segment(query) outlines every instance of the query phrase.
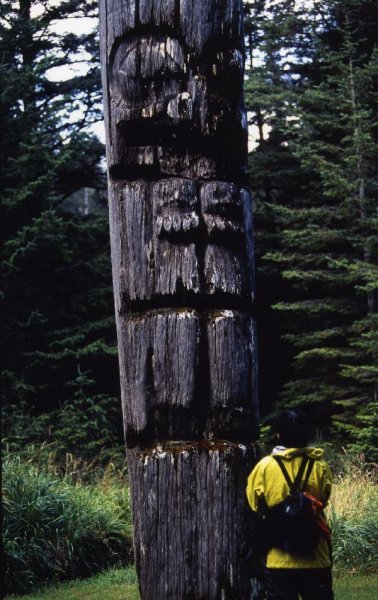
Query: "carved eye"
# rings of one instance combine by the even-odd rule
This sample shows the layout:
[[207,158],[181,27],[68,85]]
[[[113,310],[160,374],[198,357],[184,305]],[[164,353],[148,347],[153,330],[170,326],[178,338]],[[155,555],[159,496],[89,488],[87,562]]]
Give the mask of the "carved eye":
[[239,190],[232,184],[224,182],[210,182],[202,187],[201,194],[201,205],[203,216],[210,238],[215,238],[224,233],[232,235],[239,235],[244,233],[242,204]]
[[191,67],[194,72],[203,77],[212,78],[224,75],[241,76],[243,75],[244,65],[244,59],[243,54],[238,48],[224,48],[214,49],[214,47],[205,50],[198,61],[193,56],[191,62]]
[[155,183],[152,188],[152,197],[154,198],[156,214],[156,230],[159,237],[165,237],[175,239],[178,233],[181,237],[197,230],[199,226],[198,201],[195,187],[191,181],[172,178]]
[[236,74],[242,74],[243,72],[244,62],[242,53],[237,49],[231,49],[233,50],[218,51],[215,56],[215,60],[213,64],[213,74],[218,75],[224,72],[233,72]]
[[150,92],[153,94],[160,89],[166,92],[168,88],[171,92],[180,90],[179,83],[185,71],[185,56],[181,44],[176,38],[168,37],[159,37],[151,35],[121,42],[115,53],[111,70],[112,76],[111,81],[113,94],[131,102],[138,100],[141,95],[146,97]]

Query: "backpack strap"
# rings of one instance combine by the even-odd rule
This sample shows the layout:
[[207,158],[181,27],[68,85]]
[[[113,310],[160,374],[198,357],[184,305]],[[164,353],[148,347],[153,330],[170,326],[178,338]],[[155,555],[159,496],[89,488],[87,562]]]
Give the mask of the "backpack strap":
[[306,489],[308,481],[312,471],[314,465],[315,459],[307,457],[308,458],[308,462],[306,474],[305,479],[303,483],[302,490],[303,491]]
[[276,461],[280,468],[289,487],[290,494],[294,494],[298,493],[300,487],[300,483],[302,479],[306,466],[309,463],[303,488],[304,489],[306,485],[312,469],[313,463],[313,459],[309,459],[307,455],[303,456],[299,469],[295,477],[294,481],[291,480],[289,475],[284,464],[282,457],[274,455],[273,457]]

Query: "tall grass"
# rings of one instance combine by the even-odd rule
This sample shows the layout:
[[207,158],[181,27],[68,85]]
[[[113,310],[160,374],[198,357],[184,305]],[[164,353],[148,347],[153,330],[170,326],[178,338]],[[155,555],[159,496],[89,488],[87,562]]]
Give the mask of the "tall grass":
[[[20,455],[6,454],[3,465],[3,511],[4,521],[3,534],[6,559],[6,593],[25,593],[49,582],[88,576],[109,567],[124,564],[131,560],[131,521],[129,492],[125,460],[122,454],[100,456],[90,461],[83,460],[72,455],[58,456],[53,446],[27,446]],[[366,572],[377,570],[378,560],[378,482],[377,469],[374,465],[366,466],[362,457],[342,457],[342,465],[338,456],[333,492],[327,514],[333,533],[333,546],[336,571],[342,572]]]
[[[74,461],[67,457],[67,464],[63,466],[64,473],[59,479],[57,472],[62,470],[62,465],[46,464],[42,466],[16,456],[7,455],[3,464],[3,536],[5,556],[5,581],[7,593],[25,593],[44,583],[57,580],[88,576],[106,568],[130,562],[131,556],[131,534],[129,496],[127,482],[110,465],[105,469],[101,478],[94,470],[90,476],[97,481],[84,484],[90,477],[87,470],[74,465]],[[40,463],[38,454],[33,462]]]
[[46,473],[72,484],[90,484],[106,486],[108,481],[112,486],[116,481],[123,485],[127,484],[127,466],[124,448],[118,448],[112,451],[104,448],[96,457],[89,459],[77,456],[69,452],[63,453],[55,443],[45,443],[39,444],[30,444],[13,453],[5,443],[5,455],[16,457],[23,462],[33,466],[40,472]]
[[337,570],[355,572],[365,572],[377,570],[378,566],[378,471],[376,465],[366,465],[362,456],[351,457],[346,454],[343,459],[342,470],[335,476],[332,497],[326,514],[332,530],[334,563]]

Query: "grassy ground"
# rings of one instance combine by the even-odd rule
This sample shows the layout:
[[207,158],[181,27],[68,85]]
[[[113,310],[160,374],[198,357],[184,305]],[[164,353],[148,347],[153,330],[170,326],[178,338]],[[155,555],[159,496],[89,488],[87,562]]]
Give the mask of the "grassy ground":
[[[335,579],[335,583],[334,587],[335,591],[335,600],[376,600],[378,597],[378,574],[364,575],[353,574]],[[132,596],[130,596],[130,600],[131,600]]]
[[[49,587],[43,592],[22,596],[8,596],[3,600],[9,600],[17,598],[24,600],[101,600],[105,599],[118,600],[141,600],[137,588],[135,569],[132,566],[125,569],[120,569],[109,571],[86,580],[71,582]],[[335,600],[376,600],[378,596],[378,574],[366,575],[353,574],[335,578]]]
[[21,600],[105,600],[109,599],[114,600],[140,600],[140,596],[138,590],[135,570],[132,566],[125,569],[111,570],[88,579],[80,580],[76,580],[48,587],[43,591],[22,596],[6,596],[4,600],[9,600],[17,598]]
[[[116,569],[119,564],[128,564],[117,551],[113,552],[114,562],[93,564],[93,560],[103,556],[102,546],[94,556],[93,535],[103,538],[115,529],[101,516],[105,508],[120,531],[130,539],[131,535],[131,520],[128,485],[124,456],[121,461],[85,463],[67,455],[63,466],[45,445],[39,452],[34,447],[28,450],[29,454],[8,459],[15,466],[8,477],[8,493],[5,497],[7,524],[5,540],[9,560],[7,592],[17,593],[28,592],[27,596],[12,596],[28,600],[140,600],[134,568]],[[332,527],[336,579],[335,584],[336,600],[372,600],[378,598],[378,572],[367,576],[361,573],[375,572],[378,561],[378,484],[377,469],[366,469],[361,457],[346,457],[339,468],[334,467],[334,488],[327,516]],[[71,523],[69,508],[73,503],[77,513],[83,517],[84,528],[86,547],[82,543],[74,545],[66,532],[67,526],[74,542],[80,529],[81,520]],[[63,515],[51,515],[49,511],[53,498],[52,489],[74,500],[70,503],[58,502],[59,507],[64,505],[67,509]],[[51,585],[42,592],[29,593],[33,584],[58,580],[62,573],[71,578],[70,582]],[[66,529],[53,535],[56,546],[49,544],[52,523],[57,521]],[[49,577],[34,577],[37,565],[47,566],[52,570]],[[84,565],[94,566],[92,570],[79,568],[68,572],[66,565],[78,565],[84,551]],[[90,577],[91,573],[111,567],[115,570],[102,571],[100,575]],[[62,556],[62,540],[71,554]],[[62,569],[55,570],[58,559],[62,561]],[[34,578],[30,585],[26,585],[31,574]],[[97,518],[90,521],[89,514]],[[89,577],[80,580],[74,577]],[[350,573],[343,577],[339,573]]]

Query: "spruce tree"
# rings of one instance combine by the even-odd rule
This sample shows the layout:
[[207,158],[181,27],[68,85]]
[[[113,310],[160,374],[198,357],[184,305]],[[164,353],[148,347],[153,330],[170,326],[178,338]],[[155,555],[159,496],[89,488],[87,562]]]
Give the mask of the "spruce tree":
[[[374,46],[374,26],[377,22],[377,9],[370,0],[326,1],[316,3],[302,15],[293,6],[288,13],[286,2],[275,3],[275,15],[267,10],[264,23],[265,47],[269,45],[269,30],[278,23],[277,16],[295,25],[295,35],[283,40],[275,56],[276,82],[271,78],[272,63],[263,47],[259,46],[262,78],[276,90],[275,105],[270,106],[267,123],[271,130],[266,140],[261,140],[251,159],[251,176],[257,198],[258,213],[270,216],[261,223],[261,238],[265,242],[260,253],[266,279],[266,288],[274,288],[268,300],[274,307],[275,323],[293,358],[291,364],[284,357],[284,383],[280,401],[285,405],[307,406],[316,416],[323,429],[331,416],[333,430],[355,449],[362,448],[372,459],[374,444],[374,427],[376,423],[377,345],[376,293],[377,285],[377,232],[376,203],[377,181],[374,167],[377,157],[377,55]],[[275,167],[270,180],[265,164],[270,161]]]
[[[103,144],[90,131],[90,125],[100,117],[100,86],[97,29],[87,34],[59,33],[63,19],[84,17],[97,19],[97,3],[69,0],[44,5],[30,0],[6,1],[1,4],[1,72],[2,84],[1,107],[2,122],[1,151],[2,224],[1,233],[3,274],[1,339],[3,362],[3,399],[5,406],[5,435],[23,438],[38,436],[42,439],[62,421],[62,413],[54,413],[52,418],[36,420],[31,427],[29,415],[34,416],[57,410],[63,411],[72,404],[85,413],[92,398],[100,414],[107,412],[108,398],[118,395],[116,353],[104,173],[101,164],[104,154]],[[96,199],[95,209],[88,213],[79,199],[84,189],[90,190],[90,196]],[[51,76],[51,69],[72,67],[61,80]],[[81,394],[74,392],[85,373],[86,384]],[[87,66],[77,74],[71,69],[84,61]],[[91,429],[102,429],[98,420]],[[118,409],[119,400],[112,399]]]
[[262,412],[266,414],[274,408],[283,385],[290,377],[290,358],[292,354],[291,346],[284,340],[285,326],[281,315],[273,309],[274,305],[285,297],[287,286],[282,277],[280,265],[266,258],[267,254],[279,249],[282,224],[278,207],[290,203],[301,191],[305,184],[305,178],[298,160],[287,145],[286,125],[287,119],[292,113],[292,107],[309,63],[300,59],[308,45],[306,38],[306,18],[295,3],[286,0],[273,6],[265,0],[260,0],[246,4],[247,16],[246,21],[248,57],[247,64],[249,68],[245,85],[245,98],[255,146],[249,157],[250,184],[253,192],[256,235],[256,254],[258,325],[260,392]]

